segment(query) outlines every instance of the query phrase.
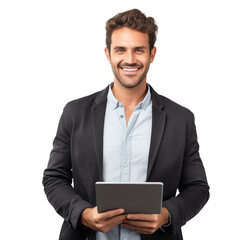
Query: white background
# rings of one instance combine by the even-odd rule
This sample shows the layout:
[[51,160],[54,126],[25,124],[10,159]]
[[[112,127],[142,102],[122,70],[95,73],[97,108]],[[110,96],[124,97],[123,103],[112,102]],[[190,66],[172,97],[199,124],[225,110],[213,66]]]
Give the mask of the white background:
[[139,8],[149,16],[153,16],[158,23],[159,31],[156,46],[158,50],[148,76],[148,82],[161,94],[192,110],[195,115],[200,147],[200,153],[205,166],[211,190],[210,200],[200,213],[183,227],[184,238],[189,240],[224,239],[242,239],[244,235],[244,155],[244,140],[245,128],[244,99],[245,61],[245,9],[244,1],[233,0],[158,1],[139,0],[109,1],[84,1],[24,0],[20,1],[2,0],[0,4],[0,122],[1,197],[0,211],[1,239],[25,239],[48,240],[58,239],[62,219],[49,204],[43,191],[42,180],[43,171],[47,165],[52,143],[63,107],[69,101],[105,88],[114,79],[111,70],[104,55],[105,39],[105,32],[104,28],[106,20],[118,13],[132,8]]

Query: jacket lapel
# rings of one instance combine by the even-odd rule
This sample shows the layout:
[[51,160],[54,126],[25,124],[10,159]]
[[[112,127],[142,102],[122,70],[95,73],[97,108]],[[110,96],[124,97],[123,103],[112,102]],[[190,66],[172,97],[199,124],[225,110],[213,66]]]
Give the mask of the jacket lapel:
[[98,94],[95,99],[95,101],[91,108],[92,124],[93,141],[95,146],[95,150],[98,163],[100,170],[100,179],[102,182],[103,178],[103,173],[102,169],[103,165],[103,133],[104,125],[105,111],[106,107],[108,90],[108,86],[107,88],[100,92]]
[[163,99],[155,92],[151,86],[152,104],[152,131],[150,149],[149,155],[147,172],[147,176],[146,180],[148,180],[151,171],[155,161],[160,144],[163,136],[166,120],[166,113],[163,111],[165,106],[164,105]]
[[[94,103],[91,108],[92,124],[93,141],[95,146],[95,150],[99,168],[100,168],[100,180],[103,181],[103,170],[102,172],[103,164],[103,135],[105,112],[109,87],[108,87],[97,94]],[[150,85],[151,90],[152,102],[152,131],[150,149],[148,162],[147,175],[147,180],[153,167],[158,150],[163,136],[166,120],[166,113],[162,110],[164,110],[164,103],[160,96],[155,92]]]

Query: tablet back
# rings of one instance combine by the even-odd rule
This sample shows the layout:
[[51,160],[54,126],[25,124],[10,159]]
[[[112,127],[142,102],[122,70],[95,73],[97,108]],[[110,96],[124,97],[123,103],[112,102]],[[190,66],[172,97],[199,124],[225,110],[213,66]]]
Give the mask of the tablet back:
[[159,182],[152,182],[134,183],[130,182],[124,183],[120,182],[116,183],[104,182],[96,182],[96,198],[98,210],[99,213],[114,209],[123,208],[125,211],[125,213],[139,213],[160,214],[162,205],[163,183]]

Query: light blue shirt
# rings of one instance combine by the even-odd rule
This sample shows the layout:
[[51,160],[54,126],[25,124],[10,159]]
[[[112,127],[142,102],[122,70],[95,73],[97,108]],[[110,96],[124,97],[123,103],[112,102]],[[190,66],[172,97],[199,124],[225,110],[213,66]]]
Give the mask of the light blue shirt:
[[[119,102],[114,96],[110,86],[108,92],[104,126],[103,153],[103,181],[108,182],[145,182],[146,178],[150,145],[152,125],[152,105],[150,88],[148,85],[148,91],[143,101],[136,106],[129,120],[127,126],[125,116],[125,109],[122,103]],[[116,226],[106,233],[97,232],[96,237],[97,240],[141,240],[140,235],[135,231],[124,228],[120,226]]]

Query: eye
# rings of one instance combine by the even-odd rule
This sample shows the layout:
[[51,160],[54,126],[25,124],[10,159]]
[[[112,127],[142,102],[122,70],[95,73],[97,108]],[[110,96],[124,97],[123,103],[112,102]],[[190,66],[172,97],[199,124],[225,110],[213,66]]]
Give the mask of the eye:
[[143,53],[145,51],[142,49],[136,49],[135,52],[138,53]]
[[124,49],[122,48],[118,48],[114,51],[118,53],[123,53],[124,51]]

